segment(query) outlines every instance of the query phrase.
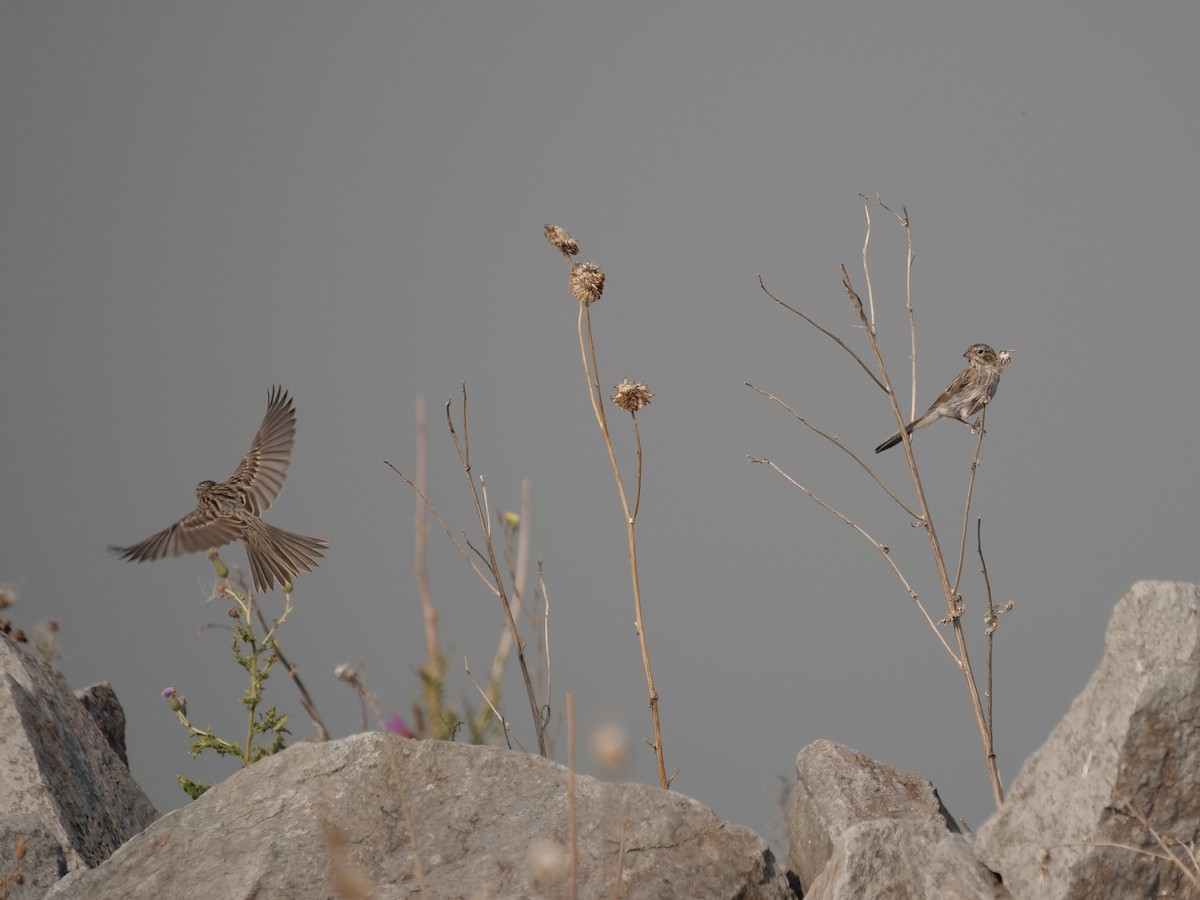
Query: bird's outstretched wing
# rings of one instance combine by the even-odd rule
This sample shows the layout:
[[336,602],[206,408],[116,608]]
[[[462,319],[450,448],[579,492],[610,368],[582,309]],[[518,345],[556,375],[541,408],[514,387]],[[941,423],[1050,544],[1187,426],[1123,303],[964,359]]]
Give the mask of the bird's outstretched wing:
[[241,537],[245,527],[235,519],[219,515],[213,510],[199,507],[167,528],[139,543],[128,547],[110,546],[110,550],[131,561],[147,561],[188,554],[227,544]]
[[250,448],[228,483],[244,489],[248,507],[254,515],[259,516],[278,498],[285,482],[290,464],[296,429],[293,403],[287,392],[276,386],[270,394],[268,409]]

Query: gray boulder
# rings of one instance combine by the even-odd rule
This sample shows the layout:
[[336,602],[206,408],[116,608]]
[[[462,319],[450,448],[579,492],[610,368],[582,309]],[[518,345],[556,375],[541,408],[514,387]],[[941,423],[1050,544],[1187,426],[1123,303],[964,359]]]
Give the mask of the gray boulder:
[[940,800],[933,784],[921,776],[897,771],[844,746],[820,740],[801,751],[796,760],[797,780],[788,817],[790,848],[788,862],[803,887],[805,900],[861,900],[865,898],[961,898],[965,900],[1000,900],[1009,896],[994,874],[976,860],[970,844]]
[[[53,899],[119,897],[124,900],[220,897],[290,898],[371,897],[473,898],[568,897],[569,866],[567,770],[539,757],[497,749],[368,733],[322,744],[299,744],[240,771],[186,807],[165,816],[95,869],[73,872],[48,894]],[[681,794],[635,784],[613,784],[578,775],[575,794],[578,829],[578,896],[582,898],[793,898],[770,850],[754,832],[719,820],[711,811]]]
[[[1044,745],[1024,763],[1001,810],[979,830],[977,852],[1017,897],[1131,900],[1135,898],[1200,897],[1200,881],[1189,878],[1184,869],[1198,875],[1195,859],[1184,857],[1182,844],[1194,847],[1200,835],[1200,588],[1192,584],[1144,581],[1136,583],[1115,607],[1106,636],[1106,651],[1099,668]],[[1170,862],[1151,829],[1179,856],[1180,864]]]
[[[27,863],[29,870],[56,871],[63,865],[69,870],[98,865],[127,840],[157,818],[156,810],[131,776],[128,769],[58,670],[29,653],[24,647],[0,633],[0,760],[0,834],[16,837],[25,829],[33,831]],[[10,847],[1,847],[0,858],[10,859]]]

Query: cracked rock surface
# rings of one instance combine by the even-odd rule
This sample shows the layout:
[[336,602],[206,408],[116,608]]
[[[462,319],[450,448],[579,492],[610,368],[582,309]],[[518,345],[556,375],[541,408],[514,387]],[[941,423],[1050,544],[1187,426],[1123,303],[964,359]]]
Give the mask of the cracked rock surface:
[[[298,744],[230,777],[193,803],[162,818],[96,869],[72,873],[47,896],[55,898],[179,898],[190,897],[323,898],[334,896],[386,898],[419,897],[566,897],[569,876],[567,769],[548,760],[498,749],[367,733],[323,744]],[[617,878],[624,898],[778,898],[794,896],[765,843],[753,831],[722,821],[700,804],[674,791],[576,776],[579,897],[610,897]]]

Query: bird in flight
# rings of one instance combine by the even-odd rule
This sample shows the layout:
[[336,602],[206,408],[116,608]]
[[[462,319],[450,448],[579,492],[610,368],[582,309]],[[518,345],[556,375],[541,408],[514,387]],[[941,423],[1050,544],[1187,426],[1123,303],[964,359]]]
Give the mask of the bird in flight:
[[[996,394],[1000,374],[1011,358],[1012,350],[1002,350],[998,353],[986,344],[973,344],[963,355],[969,362],[968,367],[959,373],[924,413],[905,427],[909,434],[942,418],[953,418],[970,425],[968,418],[983,409]],[[897,432],[878,446],[874,452],[879,453],[901,443],[901,434]]]
[[269,395],[268,409],[251,446],[232,476],[224,482],[203,481],[196,486],[197,507],[173,525],[133,546],[108,548],[129,561],[146,561],[198,552],[242,539],[249,560],[255,591],[262,593],[291,582],[301,571],[312,572],[328,546],[328,541],[289,532],[264,522],[260,516],[278,498],[286,479],[295,438],[295,409],[287,392],[276,386]]

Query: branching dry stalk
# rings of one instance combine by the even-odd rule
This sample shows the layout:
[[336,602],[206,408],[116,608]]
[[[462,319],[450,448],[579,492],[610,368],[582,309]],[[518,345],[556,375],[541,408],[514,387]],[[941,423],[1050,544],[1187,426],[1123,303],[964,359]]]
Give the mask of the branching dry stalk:
[[985,433],[986,405],[978,421],[979,427],[975,450],[971,465],[965,501],[957,569],[952,588],[954,594],[958,596],[965,555],[965,550],[969,525],[970,511],[976,474],[978,470],[980,453],[983,437]]
[[[981,739],[997,808],[1004,798],[993,745],[992,716],[991,715],[991,631],[989,631],[988,706],[985,711],[970,659],[961,619],[965,608],[958,589],[965,554],[966,533],[984,429],[982,415],[972,464],[960,544],[958,571],[952,583],[913,453],[910,435],[904,425],[916,417],[916,375],[917,375],[915,312],[912,304],[911,270],[914,258],[910,220],[905,208],[902,215],[891,210],[876,197],[876,201],[901,224],[909,244],[906,264],[906,306],[909,314],[913,387],[912,414],[906,418],[902,412],[877,340],[875,304],[868,255],[872,234],[870,199],[863,195],[867,227],[861,252],[867,293],[866,305],[855,290],[845,266],[841,267],[843,286],[875,358],[876,375],[842,340],[769,292],[759,277],[763,291],[778,304],[794,312],[815,328],[838,342],[887,394],[898,426],[917,500],[917,512],[902,501],[871,468],[837,438],[812,425],[774,395],[748,384],[747,386],[787,409],[800,422],[835,445],[859,465],[886,494],[924,529],[929,541],[942,593],[947,604],[947,617],[935,625],[916,593],[891,556],[888,548],[874,538],[864,528],[819,498],[809,489],[786,474],[770,461],[751,457],[752,461],[765,463],[823,507],[854,528],[883,555],[964,677]],[[955,651],[943,637],[937,624],[949,624],[954,634]],[[989,601],[990,627],[996,615]]]
[[501,724],[508,749],[512,750],[512,741],[516,741],[522,752],[527,752],[512,730],[510,723],[496,707],[493,703],[493,698],[489,695],[492,691],[485,691],[470,671],[468,659],[464,658],[464,669],[467,676],[481,696],[486,706]]
[[[301,696],[301,704],[313,722],[317,730],[316,741],[323,742],[329,740],[329,733],[318,711],[312,698],[299,674],[299,667],[292,664],[284,654],[277,640],[275,647],[275,652]],[[255,603],[254,610],[264,632],[270,632],[271,628],[259,604]]]
[[[451,411],[451,400],[445,403],[447,427],[466,477],[483,539],[483,550],[478,549],[464,536],[461,544],[451,532],[423,489],[389,462],[384,462],[410,486],[433,515],[461,555],[500,602],[507,629],[511,634],[534,722],[539,755],[547,756],[545,733],[548,716],[543,715],[537,700],[525,655],[524,643],[521,639],[513,613],[513,605],[510,600],[495,552],[489,502],[487,497],[486,484],[481,476],[477,484],[472,468],[469,439],[468,398],[465,381],[461,386],[462,402],[461,438],[455,426]],[[468,549],[482,562],[484,569],[468,554]]]
[[989,732],[994,735],[993,704],[993,679],[994,635],[999,623],[999,616],[1010,611],[1015,607],[1013,601],[1009,601],[1002,607],[995,606],[987,567],[982,548],[981,528],[982,520],[980,517],[977,521],[977,550],[981,567],[980,571],[984,582],[986,601],[984,619],[988,650],[986,695],[987,699],[986,719]]
[[646,404],[653,395],[642,385],[631,385],[627,381],[618,386],[618,397],[625,386],[644,390],[644,403],[626,406],[632,417],[637,453],[637,482],[632,506],[624,484],[604,409],[604,397],[600,387],[598,363],[589,308],[601,295],[605,278],[599,267],[589,262],[573,262],[572,258],[579,250],[578,245],[562,229],[547,225],[546,234],[551,243],[562,251],[571,270],[570,289],[579,302],[577,330],[582,361],[590,402],[608,453],[625,519],[636,626],[647,684],[654,736],[652,747],[656,757],[661,787],[669,790],[670,780],[667,774],[659,709],[659,697],[654,684],[644,620],[639,578],[636,533],[636,521],[641,492],[642,468],[642,447],[635,410]]
[[414,520],[414,570],[425,626],[426,660],[420,671],[425,708],[431,736],[446,739],[450,732],[446,728],[443,701],[445,685],[446,657],[441,653],[438,628],[439,614],[434,602],[427,569],[428,526],[426,517],[427,505],[423,499],[427,489],[427,454],[428,446],[426,404],[425,395],[417,395],[415,412],[417,437],[416,484],[418,496],[415,501]]
[[[513,587],[512,603],[514,620],[519,619],[523,614],[532,622],[525,600],[528,564],[532,530],[532,482],[528,479],[523,479],[521,493],[521,514],[498,513],[505,536],[504,560],[508,570],[509,580]],[[503,673],[513,645],[512,632],[504,626],[501,630],[489,675],[487,693],[493,702],[497,702],[500,695]],[[481,732],[486,723],[487,711],[482,707],[476,718],[476,730]],[[514,533],[518,542],[515,557],[512,552],[511,538]]]
[[795,480],[770,459],[748,456],[749,462],[767,465],[792,485],[803,492],[819,505],[836,516],[866,539],[885,559],[905,588],[938,639],[949,654],[957,661],[954,652],[944,638],[916,592],[890,554],[890,547],[879,542],[859,524],[819,497],[809,488]]
[[910,334],[911,384],[912,391],[909,421],[915,419],[917,411],[917,363],[915,309],[912,303],[912,268],[915,258],[910,218],[906,207],[902,207],[902,215],[897,213],[882,203],[877,191],[876,200],[880,206],[895,217],[905,232],[907,240],[906,273],[906,306],[909,320]]
[[905,428],[905,419],[899,407],[873,328],[869,327],[861,305],[853,289],[848,274],[843,265],[842,269],[844,285],[867,329],[867,336],[888,391],[895,419],[898,423],[909,468],[942,591],[947,603],[949,623],[953,630],[957,648],[956,663],[965,680],[987,763],[994,799],[997,809],[1003,802],[1003,790],[995,755],[992,735],[987,723],[977,682],[971,664],[962,621],[962,601],[951,585],[945,561],[912,449],[911,437]]

